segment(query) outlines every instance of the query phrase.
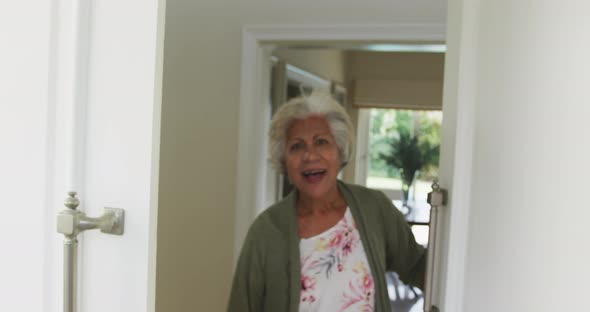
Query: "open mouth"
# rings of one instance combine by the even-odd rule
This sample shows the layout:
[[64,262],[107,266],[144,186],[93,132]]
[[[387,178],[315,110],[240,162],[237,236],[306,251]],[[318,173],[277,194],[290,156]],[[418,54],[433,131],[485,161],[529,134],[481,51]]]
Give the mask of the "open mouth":
[[324,169],[315,169],[313,170],[308,170],[303,172],[303,175],[306,180],[311,183],[316,182],[322,179],[326,173],[328,171]]

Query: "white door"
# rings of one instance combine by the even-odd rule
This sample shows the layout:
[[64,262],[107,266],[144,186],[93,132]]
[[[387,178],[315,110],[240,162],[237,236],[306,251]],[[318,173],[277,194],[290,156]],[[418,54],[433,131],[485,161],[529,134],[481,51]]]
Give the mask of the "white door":
[[56,232],[56,213],[64,209],[63,202],[67,191],[74,187],[81,202],[79,209],[94,217],[101,215],[103,207],[118,207],[127,211],[124,236],[110,236],[93,230],[79,234],[79,311],[153,311],[155,299],[155,254],[157,206],[162,39],[164,6],[157,0],[116,2],[108,1],[39,1],[3,2],[0,6],[0,30],[2,41],[0,52],[0,134],[0,198],[2,202],[0,224],[0,311],[62,311],[62,236]]

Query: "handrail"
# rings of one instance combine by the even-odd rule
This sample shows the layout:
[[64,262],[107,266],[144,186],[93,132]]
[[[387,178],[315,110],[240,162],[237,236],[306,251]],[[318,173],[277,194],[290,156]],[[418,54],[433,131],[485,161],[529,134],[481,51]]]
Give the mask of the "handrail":
[[85,213],[75,209],[79,206],[79,201],[76,197],[76,192],[68,192],[69,197],[65,199],[64,204],[67,208],[59,213],[57,217],[57,232],[64,235],[64,275],[63,312],[77,312],[77,271],[78,265],[77,248],[78,244],[77,235],[85,230],[98,229],[104,233],[116,235],[123,235],[124,229],[124,210],[116,208],[104,208],[104,212],[102,216],[98,218],[88,218]]
[[440,310],[437,307],[433,305],[433,288],[435,272],[436,239],[437,227],[437,217],[438,209],[446,204],[447,191],[441,188],[440,187],[436,178],[432,185],[432,191],[428,195],[428,202],[431,206],[430,214],[429,229],[428,251],[427,258],[426,277],[424,293],[424,312],[435,312]]

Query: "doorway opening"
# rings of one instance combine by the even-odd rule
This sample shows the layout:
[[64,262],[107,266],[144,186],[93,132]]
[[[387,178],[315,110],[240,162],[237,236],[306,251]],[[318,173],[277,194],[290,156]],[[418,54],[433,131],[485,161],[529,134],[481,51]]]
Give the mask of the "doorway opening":
[[[272,115],[284,103],[294,97],[309,94],[315,89],[323,89],[330,92],[351,116],[357,133],[356,152],[351,169],[342,171],[339,178],[345,182],[357,184],[380,190],[385,193],[405,216],[418,242],[424,246],[428,245],[429,209],[426,199],[433,178],[437,177],[442,116],[442,85],[444,57],[444,45],[428,43],[399,43],[381,42],[377,44],[358,43],[313,45],[307,44],[268,44],[264,47],[271,64],[268,73],[268,105],[263,117],[264,129],[268,129]],[[387,276],[389,296],[395,311],[423,311],[423,294],[419,289],[403,284],[395,272],[388,272]],[[276,172],[267,160],[265,165],[259,173],[266,177],[264,193],[265,203],[260,208],[260,212],[291,192],[293,187],[286,176]],[[406,159],[409,152],[413,157],[408,165],[415,167],[416,163],[421,163],[412,174],[413,178],[406,190],[402,172],[410,172],[406,163],[396,163],[395,159]],[[264,142],[263,147],[265,161],[268,147]],[[393,89],[405,89],[400,92],[390,92]]]
[[[345,45],[384,43],[389,44],[443,44],[445,40],[445,25],[431,25],[379,25],[347,26],[279,25],[247,26],[243,27],[241,97],[238,169],[236,204],[236,220],[234,253],[236,262],[239,250],[249,226],[259,212],[275,201],[276,197],[268,196],[269,185],[276,185],[276,179],[268,178],[270,174],[263,174],[269,166],[267,158],[266,142],[267,124],[261,121],[270,120],[271,112],[270,80],[272,68],[272,54],[274,49],[287,46],[312,47],[341,47]],[[441,249],[437,248],[432,296],[433,302],[443,305],[447,302],[460,302],[463,291],[457,287],[449,288],[445,285],[456,285],[457,276],[462,276],[465,268],[459,263],[446,261],[450,254],[455,258],[465,254],[465,245],[463,241],[457,241]],[[467,227],[467,223],[459,215],[451,214],[437,220],[439,237],[447,237],[450,230],[447,225],[453,222],[456,233]],[[352,105],[348,99],[355,96],[355,105],[364,102],[375,102],[357,88],[345,89],[347,102],[343,105]],[[451,105],[449,109],[451,113],[449,120],[443,128],[448,138],[454,139],[457,119],[453,118],[456,107]],[[345,179],[354,179],[357,167],[351,163],[344,170],[343,175]],[[442,150],[441,158],[447,163],[455,158],[454,148]],[[354,124],[358,124],[357,135],[362,135],[363,129],[369,129],[359,124],[358,116],[352,116]],[[446,176],[453,171],[441,170],[441,181],[452,182],[452,177]],[[373,87],[379,82],[369,80],[358,83]],[[442,88],[434,84],[426,84],[424,88]],[[403,85],[402,90],[412,89],[411,85]],[[388,90],[397,91],[401,90],[399,86]],[[357,154],[357,161],[362,160]],[[357,101],[360,97],[364,101]]]

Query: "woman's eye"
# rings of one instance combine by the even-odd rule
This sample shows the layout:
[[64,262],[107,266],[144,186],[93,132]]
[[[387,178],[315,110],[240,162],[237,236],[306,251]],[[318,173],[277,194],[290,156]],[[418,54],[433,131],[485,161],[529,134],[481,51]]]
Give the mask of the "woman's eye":
[[329,143],[328,140],[321,138],[317,140],[317,144],[320,145],[324,145]]
[[292,145],[291,144],[290,149],[291,151],[295,151],[301,149],[302,145],[301,143],[296,143]]

